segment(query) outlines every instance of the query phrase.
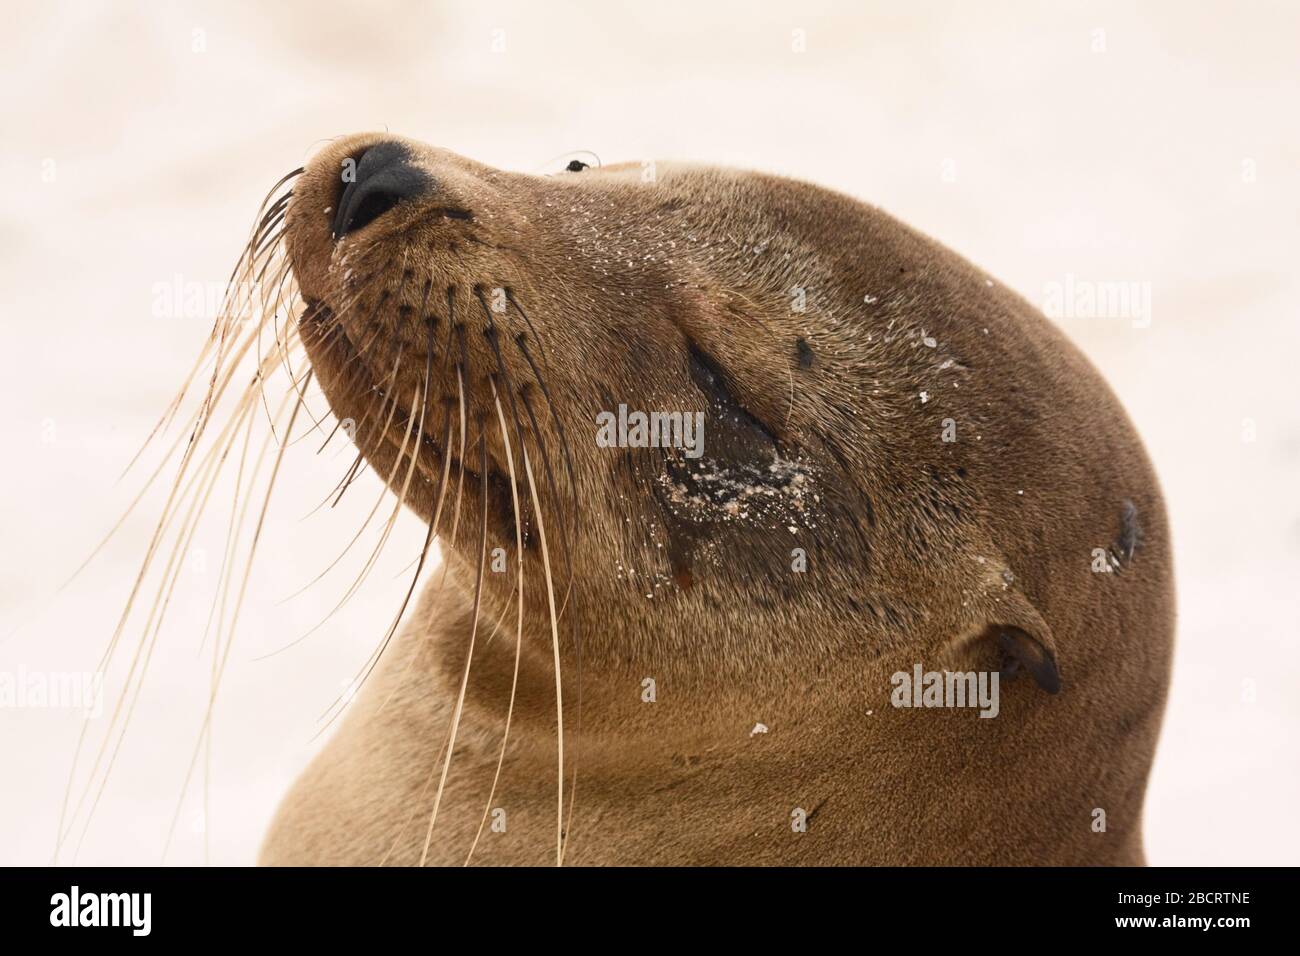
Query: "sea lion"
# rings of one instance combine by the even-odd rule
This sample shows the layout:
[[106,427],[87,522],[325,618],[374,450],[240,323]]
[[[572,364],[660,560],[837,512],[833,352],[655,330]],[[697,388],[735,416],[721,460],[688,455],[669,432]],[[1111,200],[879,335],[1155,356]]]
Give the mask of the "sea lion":
[[[1171,555],[1161,490],[1134,427],[1091,363],[1032,306],[950,251],[865,203],[813,185],[761,173],[676,163],[571,166],[552,177],[505,172],[409,139],[366,133],[330,143],[294,180],[281,210],[286,256],[304,305],[297,322],[315,377],[364,458],[443,543],[445,557],[320,753],[283,802],[260,852],[264,864],[1142,864],[1142,801],[1165,702],[1174,620]],[[1000,702],[993,720],[965,707],[898,707],[896,676],[918,670],[999,676]],[[690,458],[667,423],[703,412],[702,454]],[[626,425],[640,410],[658,439]],[[598,440],[616,415],[618,440]]]

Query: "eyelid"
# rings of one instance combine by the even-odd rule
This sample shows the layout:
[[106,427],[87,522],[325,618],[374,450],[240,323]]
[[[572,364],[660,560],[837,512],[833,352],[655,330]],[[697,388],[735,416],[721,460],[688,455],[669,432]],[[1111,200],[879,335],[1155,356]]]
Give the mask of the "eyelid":
[[729,388],[726,376],[717,361],[692,340],[688,340],[688,366],[690,375],[697,388],[708,397],[715,409],[758,431],[769,441],[775,443],[776,437],[771,428],[741,403]]

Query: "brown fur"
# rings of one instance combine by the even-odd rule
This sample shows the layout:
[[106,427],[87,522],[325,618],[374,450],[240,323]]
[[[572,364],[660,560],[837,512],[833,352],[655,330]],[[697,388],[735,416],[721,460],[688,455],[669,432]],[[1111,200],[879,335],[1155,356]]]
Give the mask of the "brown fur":
[[[470,449],[484,426],[492,478],[486,544],[510,555],[508,574],[488,573],[465,707],[427,861],[461,864],[482,820],[497,761],[515,661],[515,550],[505,452],[487,374],[497,368],[502,400],[527,395],[538,428],[518,409],[541,501],[525,507],[525,612],[517,702],[494,806],[506,810],[506,832],[484,831],[472,858],[480,863],[555,863],[556,721],[549,614],[534,512],[542,512],[555,575],[565,693],[566,790],[576,780],[563,862],[583,864],[1141,864],[1141,808],[1167,687],[1174,612],[1171,555],[1160,489],[1131,423],[1089,362],[1030,305],[954,254],[873,208],[831,191],[773,176],[691,165],[619,166],[541,177],[502,172],[414,142],[408,144],[436,187],[335,244],[329,232],[341,161],[388,136],[370,134],[332,144],[295,184],[287,231],[289,255],[304,299],[334,308],[346,336],[302,335],[335,414],[358,421],[357,445],[383,477],[396,461],[403,425],[381,436],[369,386],[387,378],[403,415],[419,392],[426,363],[426,314],[436,321],[434,396],[408,505],[429,521],[445,466],[438,446],[457,396],[449,318],[463,326]],[[450,574],[432,573],[422,599],[324,749],[286,799],[262,849],[264,863],[411,864],[420,859],[470,635],[482,498],[468,473],[456,541],[444,541]],[[781,459],[800,461],[800,495],[781,483],[730,511],[714,504],[682,508],[670,489],[681,473],[663,450],[597,448],[593,416],[622,402],[641,410],[709,409],[702,463],[728,472]],[[998,668],[1010,660],[1003,633],[1025,635],[1026,661],[1059,672],[1060,693],[1047,694],[1030,675],[1003,682],[999,717],[981,720],[973,710],[892,708],[890,674],[913,667]],[[513,308],[492,315],[500,357],[473,288],[510,288],[534,328]],[[692,343],[722,379],[723,397],[709,394],[688,366]],[[1093,549],[1126,555],[1118,572],[1094,573]],[[728,396],[763,426],[716,415]],[[514,338],[525,341],[551,396],[544,398]],[[791,549],[806,549],[807,573],[791,572]],[[520,499],[529,497],[512,430]],[[791,828],[796,807],[808,813],[807,833]],[[643,679],[656,681],[656,702],[642,701]],[[1106,832],[1093,832],[1094,808],[1106,811]],[[446,536],[457,465],[439,531]],[[957,441],[941,441],[946,418],[955,422]],[[560,421],[573,472],[562,465]]]

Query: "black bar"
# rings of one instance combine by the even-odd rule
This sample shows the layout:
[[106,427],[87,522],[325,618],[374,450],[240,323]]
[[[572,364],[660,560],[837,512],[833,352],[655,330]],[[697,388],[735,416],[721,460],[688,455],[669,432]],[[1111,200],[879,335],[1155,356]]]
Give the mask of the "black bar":
[[[1098,869],[629,869],[309,870],[106,868],[0,869],[0,919],[6,943],[74,937],[77,943],[145,941],[250,942],[285,940],[297,943],[396,940],[401,933],[423,947],[497,945],[516,937],[540,946],[560,946],[565,940],[663,948],[720,935],[734,943],[747,938],[770,944],[780,930],[821,940],[831,930],[856,946],[950,940],[981,944],[1004,938],[1070,941],[1106,936],[1111,938],[1240,941],[1243,933],[1283,929],[1296,875],[1289,869],[1232,868]],[[80,916],[118,922],[116,926],[52,925],[70,922],[75,885]]]

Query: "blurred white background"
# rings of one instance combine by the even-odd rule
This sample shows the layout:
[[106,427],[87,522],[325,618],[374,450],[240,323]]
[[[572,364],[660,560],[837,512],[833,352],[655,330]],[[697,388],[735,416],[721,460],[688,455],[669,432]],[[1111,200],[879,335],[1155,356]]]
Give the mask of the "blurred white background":
[[[560,155],[587,148],[606,161],[673,157],[762,168],[849,191],[934,236],[1039,304],[1050,282],[1127,280],[1151,284],[1153,321],[1146,329],[1122,319],[1063,319],[1060,323],[1102,369],[1144,435],[1166,490],[1177,547],[1180,619],[1173,689],[1146,809],[1147,853],[1152,864],[1297,864],[1300,684],[1300,405],[1297,382],[1300,222],[1300,8],[1283,3],[794,3],[247,4],[5,3],[0,45],[0,171],[8,189],[0,211],[0,393],[6,451],[0,486],[0,671],[92,671],[113,629],[162,500],[152,495],[97,562],[67,591],[54,593],[128,502],[144,473],[114,482],[187,371],[212,320],[153,315],[159,283],[225,281],[265,190],[326,139],[346,132],[387,128],[504,168],[552,172]],[[336,509],[302,521],[351,461],[347,454],[314,456],[305,441],[286,466],[215,716],[205,819],[200,779],[185,798],[168,862],[249,863],[279,797],[316,748],[317,718],[355,674],[405,589],[399,574],[422,534],[404,515],[390,559],[355,601],[310,639],[269,660],[253,660],[298,636],[327,612],[350,574],[281,604],[343,547],[380,490],[371,475]],[[219,520],[194,542],[210,559],[187,569],[110,781],[76,858],[83,863],[157,863],[191,757],[207,697],[209,657],[199,646],[225,532]],[[81,715],[70,709],[0,708],[0,863],[48,862]],[[122,684],[114,671],[105,688],[108,707]]]

